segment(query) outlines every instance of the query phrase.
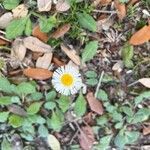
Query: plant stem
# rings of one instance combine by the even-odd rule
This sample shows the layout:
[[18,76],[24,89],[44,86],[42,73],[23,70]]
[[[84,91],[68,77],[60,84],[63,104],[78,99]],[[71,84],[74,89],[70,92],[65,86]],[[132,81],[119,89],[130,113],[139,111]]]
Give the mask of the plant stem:
[[8,51],[12,51],[10,50],[12,49],[5,46],[0,46],[0,50],[3,49]]

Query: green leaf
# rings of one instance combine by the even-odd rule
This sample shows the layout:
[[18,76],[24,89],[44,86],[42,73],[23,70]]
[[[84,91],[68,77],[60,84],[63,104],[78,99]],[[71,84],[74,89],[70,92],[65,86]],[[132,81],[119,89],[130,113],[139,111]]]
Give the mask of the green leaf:
[[17,87],[18,93],[20,96],[24,95],[25,96],[29,94],[35,93],[36,91],[36,89],[34,85],[29,82],[24,82],[20,83]]
[[33,115],[37,113],[39,112],[37,111],[39,111],[42,104],[41,102],[35,102],[31,104],[27,109],[27,113],[31,115]]
[[114,121],[122,121],[122,117],[123,118],[120,112],[119,114],[117,111],[114,111],[111,115]]
[[112,138],[112,135],[108,135],[103,137],[100,139],[100,144],[98,148],[101,150],[105,150],[109,148],[109,145]]
[[44,109],[45,108],[48,110],[52,110],[56,107],[56,103],[54,102],[48,101],[50,102],[46,102],[44,105]]
[[9,117],[9,112],[0,112],[0,122],[4,122],[7,121],[8,115]]
[[117,129],[121,129],[123,126],[123,122],[119,122],[115,124],[115,128]]
[[3,3],[4,8],[8,10],[10,10],[14,8],[19,5],[20,0],[4,0]]
[[131,144],[135,142],[139,137],[140,133],[136,131],[126,131],[125,133],[127,137],[128,141],[128,144]]
[[60,105],[59,106],[61,109],[63,113],[67,111],[68,110],[70,105],[70,101],[69,97],[65,96],[61,96],[59,100],[56,102]]
[[139,95],[140,96],[135,97],[134,101],[136,105],[142,102],[143,101],[150,99],[150,91],[146,91],[142,93]]
[[126,67],[128,68],[132,68],[133,66],[133,64],[132,59],[134,54],[134,50],[133,46],[127,43],[128,44],[125,44],[121,51],[121,55],[123,59],[123,61]]
[[48,18],[44,17],[40,18],[39,24],[40,26],[40,28],[42,32],[46,32],[46,33],[52,30],[53,27],[55,27],[57,21],[55,17],[56,16],[52,16]]
[[92,41],[88,43],[85,47],[82,54],[82,61],[83,63],[92,59],[96,53],[98,48],[98,41]]
[[9,123],[13,128],[17,128],[23,125],[24,120],[25,119],[20,116],[16,115],[14,115],[14,114],[10,116],[9,119]]
[[94,71],[87,71],[85,74],[86,77],[89,78],[96,78],[97,77],[97,73]]
[[30,36],[32,33],[32,23],[30,18],[28,18],[26,22],[25,31],[24,31],[26,36]]
[[97,98],[103,101],[108,101],[108,97],[107,93],[103,90],[99,90],[97,96]]
[[124,113],[129,116],[133,116],[134,113],[133,112],[131,108],[127,106],[122,106],[121,108]]
[[89,30],[89,31],[96,32],[97,28],[96,26],[96,22],[93,18],[93,17],[86,13],[78,13],[77,15],[78,21],[81,26],[82,27]]
[[38,129],[38,134],[39,132],[40,137],[47,137],[49,133],[47,128],[43,125],[40,125]]
[[86,82],[87,85],[94,86],[98,84],[98,80],[95,78],[89,78],[91,79],[87,79]]
[[51,101],[55,99],[57,94],[55,91],[51,91],[46,94],[46,99],[47,101]]
[[2,96],[4,97],[0,97],[0,105],[8,105],[12,104],[11,97],[7,96]]
[[21,36],[22,35],[25,28],[26,23],[27,19],[27,17],[23,17],[25,18],[15,19],[12,21],[10,23],[6,28],[6,38],[11,39],[13,39],[17,37],[17,36]]
[[83,116],[85,114],[86,110],[87,103],[83,95],[82,94],[81,92],[77,99],[75,103],[74,110],[75,114],[79,117]]
[[12,150],[12,146],[11,145],[6,138],[3,138],[3,140],[1,144],[1,150]]
[[41,100],[43,98],[43,94],[40,92],[34,92],[36,93],[32,93],[29,98],[32,100],[37,101]]
[[103,115],[99,117],[96,119],[97,126],[98,125],[102,126],[107,124],[108,123],[108,119],[106,115]]

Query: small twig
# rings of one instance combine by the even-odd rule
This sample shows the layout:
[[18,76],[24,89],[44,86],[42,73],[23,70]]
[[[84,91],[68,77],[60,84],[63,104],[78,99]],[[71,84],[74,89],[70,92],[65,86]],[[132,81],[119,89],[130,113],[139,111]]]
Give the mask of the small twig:
[[118,12],[114,11],[110,11],[100,10],[93,10],[93,12],[105,13],[112,14],[116,14]]
[[7,39],[2,36],[0,36],[0,39],[4,40],[8,42],[12,42],[11,41]]
[[128,87],[130,87],[138,83],[140,81],[136,81],[132,83],[127,86]]
[[74,139],[75,139],[79,132],[79,131],[78,129],[71,139],[69,143],[69,145],[71,145]]
[[96,90],[95,95],[95,99],[97,97],[99,89],[101,85],[102,79],[104,75],[104,71],[103,70],[100,76],[98,84]]
[[0,30],[0,34],[1,33],[5,35],[6,33],[4,31]]

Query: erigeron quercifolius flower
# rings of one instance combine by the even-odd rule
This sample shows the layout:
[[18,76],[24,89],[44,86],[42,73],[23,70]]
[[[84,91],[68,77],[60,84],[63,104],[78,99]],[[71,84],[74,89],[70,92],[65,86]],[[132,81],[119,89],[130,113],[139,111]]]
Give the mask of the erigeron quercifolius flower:
[[79,70],[72,66],[68,65],[60,67],[57,69],[56,69],[54,73],[53,72],[52,83],[57,92],[61,93],[62,94],[67,96],[73,94],[77,93],[81,88],[83,85],[81,77],[81,73],[80,75]]

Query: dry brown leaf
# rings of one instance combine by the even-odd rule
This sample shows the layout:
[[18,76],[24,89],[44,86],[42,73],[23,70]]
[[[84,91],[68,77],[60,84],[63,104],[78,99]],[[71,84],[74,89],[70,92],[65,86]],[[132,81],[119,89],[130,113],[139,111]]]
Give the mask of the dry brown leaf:
[[45,53],[43,56],[38,58],[36,62],[36,67],[38,68],[49,69],[51,63],[52,57],[53,54],[51,53]]
[[94,134],[92,128],[89,126],[84,126],[86,127],[82,127],[80,132],[79,137],[78,135],[80,145],[83,150],[91,150],[94,142],[95,142]]
[[39,52],[33,52],[32,55],[32,59],[35,60],[36,60],[40,57],[42,57],[43,53]]
[[146,127],[144,127],[143,130],[143,135],[146,135],[150,134],[150,126]]
[[38,25],[36,26],[35,26],[32,32],[32,34],[33,36],[38,38],[39,39],[44,42],[47,42],[49,38],[47,34],[48,33],[45,33],[40,30],[40,26]]
[[117,11],[118,16],[120,20],[124,19],[125,16],[126,18],[126,7],[124,3],[119,2],[119,0],[114,0],[114,5]]
[[149,26],[145,26],[135,33],[133,34],[129,41],[130,44],[135,45],[140,45],[144,43],[149,41],[150,39],[150,24]]
[[28,37],[23,39],[23,40],[25,47],[29,49],[34,52],[40,52],[45,53],[53,51],[52,50],[51,46],[44,43],[37,38],[35,37],[30,36]]
[[57,4],[56,5],[56,10],[59,12],[64,12],[70,9],[70,6],[68,2],[66,1],[68,0],[58,0]]
[[31,78],[38,80],[45,80],[51,78],[53,74],[54,73],[46,69],[38,68],[28,68],[23,70],[23,74],[28,77]]
[[141,84],[148,88],[150,88],[150,78],[142,78],[138,80]]
[[63,44],[61,44],[61,50],[65,52],[65,53],[76,65],[80,65],[80,61],[81,63],[80,58],[77,54],[76,56],[76,51],[74,50],[70,50]]
[[25,58],[26,52],[26,48],[23,43],[23,40],[18,38],[19,39],[17,39],[12,43],[12,47],[11,56],[15,58],[20,60],[21,61]]
[[62,26],[58,27],[56,31],[53,33],[51,33],[53,34],[49,37],[57,39],[61,37],[68,32],[71,26],[70,24],[65,24]]
[[100,5],[104,6],[109,4],[112,0],[101,0],[100,3]]
[[17,105],[13,104],[9,106],[8,107],[9,112],[10,112],[17,115],[22,116],[26,116],[27,114],[27,113],[24,109]]
[[15,8],[12,10],[13,14],[13,17],[16,18],[26,17],[28,13],[28,10],[26,6],[24,5],[26,4],[21,4],[19,5]]
[[55,56],[54,58],[53,56],[52,61],[55,65],[61,67],[59,66],[64,66],[66,64],[57,58]]
[[13,16],[11,12],[10,12],[3,14],[0,18],[0,27],[1,29],[5,29],[9,23],[13,20]]
[[39,10],[41,12],[46,11],[50,11],[51,10],[52,0],[37,0],[38,11]]
[[91,92],[89,92],[86,96],[87,100],[91,110],[95,112],[100,115],[102,115],[104,111],[103,107],[101,102],[95,98],[93,93]]
[[9,42],[5,40],[0,38],[0,45],[5,45],[9,44]]

